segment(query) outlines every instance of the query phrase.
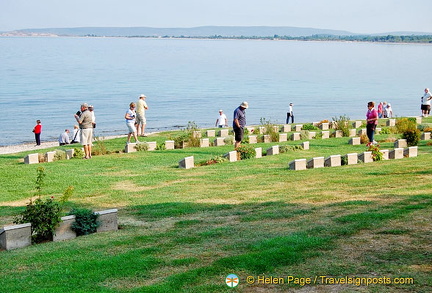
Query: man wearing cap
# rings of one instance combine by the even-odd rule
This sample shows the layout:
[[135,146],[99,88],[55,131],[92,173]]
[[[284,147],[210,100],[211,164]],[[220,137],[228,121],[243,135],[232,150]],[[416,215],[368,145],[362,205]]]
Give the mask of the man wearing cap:
[[223,112],[223,110],[219,110],[219,116],[216,121],[215,126],[216,126],[220,128],[227,127],[228,125],[228,121],[226,116]]
[[246,125],[246,120],[245,111],[248,107],[248,103],[247,102],[243,102],[240,106],[235,109],[234,113],[233,124],[233,128],[235,135],[235,146],[236,150],[237,148],[240,144],[243,138],[244,132],[244,128]]
[[81,114],[78,116],[76,113],[74,116],[78,123],[79,123],[79,127],[81,131],[81,137],[80,139],[82,144],[84,148],[85,156],[83,159],[90,159],[91,157],[92,140],[93,132],[93,124],[92,115],[90,111],[88,109],[88,104],[84,102],[81,106]]
[[145,116],[145,112],[148,108],[148,107],[145,101],[146,97],[143,93],[139,98],[136,109],[136,119],[135,123],[137,130],[137,136],[146,136],[145,134],[146,120]]

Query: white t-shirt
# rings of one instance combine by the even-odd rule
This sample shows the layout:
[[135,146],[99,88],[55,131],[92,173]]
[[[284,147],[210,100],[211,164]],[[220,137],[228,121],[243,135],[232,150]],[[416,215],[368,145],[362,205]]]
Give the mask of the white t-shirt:
[[427,94],[426,92],[422,98],[422,104],[425,105],[431,105],[432,94],[429,92],[427,92]]
[[218,125],[222,125],[223,126],[227,125],[227,118],[225,114],[223,112],[220,116],[219,114],[218,121]]
[[135,111],[134,111],[130,109],[129,108],[126,112],[127,115],[128,113],[130,117],[132,117],[134,118],[130,120],[126,119],[126,123],[130,123],[134,124],[135,123],[135,119],[136,115]]

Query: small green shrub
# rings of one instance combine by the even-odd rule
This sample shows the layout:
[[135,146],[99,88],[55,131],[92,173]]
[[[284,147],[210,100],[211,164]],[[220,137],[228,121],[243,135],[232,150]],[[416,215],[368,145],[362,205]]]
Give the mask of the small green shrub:
[[401,119],[397,119],[396,124],[395,123],[396,127],[398,133],[403,133],[410,130],[411,131],[417,129],[417,126],[415,118],[399,118]]
[[105,138],[96,136],[95,139],[95,143],[93,148],[92,149],[92,155],[105,155],[111,153],[107,150],[104,139]]
[[372,152],[372,157],[373,161],[379,161],[383,160],[383,154],[384,153],[380,152],[379,145],[376,145],[370,144],[367,150],[368,151]]
[[304,150],[302,149],[304,148],[300,145],[293,145],[295,146],[289,145],[282,145],[284,146],[280,146],[279,151],[279,153],[286,153],[290,151]]
[[349,131],[351,126],[349,117],[345,115],[337,117],[333,117],[332,120],[334,121],[333,125],[335,126],[334,130],[341,130],[343,134],[344,137],[349,137]]
[[301,129],[306,130],[319,130],[319,128],[315,126],[312,125],[314,124],[303,124],[303,128]]
[[380,133],[381,134],[391,134],[392,132],[390,128],[388,127],[382,127]]
[[234,143],[234,137],[232,136],[228,136],[224,138],[224,143],[227,145],[233,145]]
[[215,164],[224,162],[228,161],[228,159],[222,156],[215,156],[208,160],[201,162],[197,165],[202,166],[203,166]]
[[265,118],[261,118],[260,121],[261,125],[265,128],[265,133],[270,136],[272,142],[276,142],[279,141],[279,137],[278,126],[270,121],[271,120],[266,120]]
[[236,150],[240,155],[240,159],[243,160],[248,159],[255,158],[256,154],[255,148],[249,145],[240,145]]
[[82,158],[84,157],[84,153],[82,149],[83,148],[79,148],[78,147],[74,148],[74,151],[73,158]]
[[196,132],[194,131],[199,131],[198,127],[195,122],[191,121],[189,121],[187,127],[181,131],[179,135],[170,138],[174,141],[175,148],[194,147],[199,147],[200,145],[200,137],[194,133]]
[[94,213],[92,210],[88,209],[81,208],[77,208],[70,211],[69,215],[75,215],[75,222],[71,225],[72,230],[76,232],[77,236],[87,235],[93,233],[95,233],[97,229],[100,225],[100,221],[97,221],[99,214]]
[[156,150],[166,150],[166,146],[164,141],[163,143],[159,144],[159,142],[156,147]]
[[416,129],[410,129],[403,132],[402,137],[404,139],[406,139],[408,147],[409,146],[417,146],[420,139],[421,134],[420,130]]
[[138,151],[148,151],[149,147],[149,144],[146,142],[140,142],[142,143],[138,143],[135,145],[135,149]]
[[65,160],[66,160],[66,152],[62,150],[56,150],[55,153],[54,157],[54,161]]
[[59,203],[55,201],[53,197],[42,200],[39,196],[36,200],[32,200],[28,203],[24,212],[23,212],[14,219],[14,223],[18,224],[27,223],[31,223],[32,237],[32,243],[39,243],[47,240],[51,240],[56,228],[61,221],[61,213],[62,209]]

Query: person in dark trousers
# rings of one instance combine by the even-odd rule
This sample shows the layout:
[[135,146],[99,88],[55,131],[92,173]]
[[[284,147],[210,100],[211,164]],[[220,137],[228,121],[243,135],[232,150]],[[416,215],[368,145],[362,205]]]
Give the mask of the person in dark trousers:
[[39,120],[36,121],[36,126],[34,127],[33,132],[35,135],[35,137],[36,145],[39,146],[41,145],[41,141],[40,139],[42,128],[41,121]]
[[286,124],[289,124],[289,121],[291,117],[291,123],[294,123],[293,105],[293,103],[290,103],[289,106],[289,111],[287,113]]
[[244,128],[246,125],[246,120],[245,111],[248,107],[248,103],[247,102],[243,102],[240,106],[236,108],[234,112],[233,125],[233,130],[235,134],[235,149],[240,146],[241,141],[243,140],[244,132]]

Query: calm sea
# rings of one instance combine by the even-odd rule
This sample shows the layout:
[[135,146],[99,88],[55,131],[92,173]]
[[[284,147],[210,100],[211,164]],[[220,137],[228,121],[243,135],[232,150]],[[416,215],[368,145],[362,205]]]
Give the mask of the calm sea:
[[394,114],[411,116],[420,114],[420,98],[425,87],[432,87],[432,55],[431,45],[413,44],[381,44],[365,43],[232,40],[145,39],[135,38],[0,38],[0,146],[33,141],[32,129],[37,119],[42,120],[43,128],[42,140],[55,140],[65,128],[72,128],[75,123],[73,115],[83,101],[94,105],[97,119],[96,134],[100,136],[126,134],[124,115],[130,102],[137,100],[140,94],[146,94],[149,107],[147,113],[148,131],[157,131],[185,127],[189,121],[193,121],[200,127],[210,127],[214,125],[219,109],[223,109],[231,121],[233,110],[243,101],[248,101],[247,124],[259,124],[262,117],[275,123],[284,123],[289,102],[294,103],[296,122],[312,122],[347,114],[352,119],[364,119],[367,101],[387,101],[392,103]]

